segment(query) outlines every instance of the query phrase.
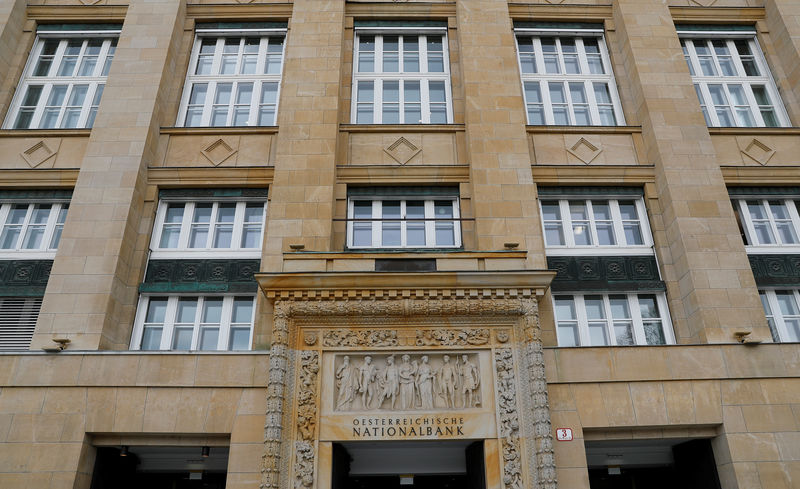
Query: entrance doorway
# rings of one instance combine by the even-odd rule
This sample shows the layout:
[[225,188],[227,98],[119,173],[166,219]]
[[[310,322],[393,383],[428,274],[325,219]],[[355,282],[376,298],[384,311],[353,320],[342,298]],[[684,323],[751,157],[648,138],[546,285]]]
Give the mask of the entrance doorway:
[[98,447],[91,487],[93,489],[225,489],[229,451],[229,447],[185,446],[178,447],[158,446],[122,446],[118,447]]
[[400,441],[398,442],[357,442],[337,443],[333,444],[332,489],[486,489],[483,441]]
[[672,489],[678,487],[685,489],[721,489],[710,439],[661,439],[653,440],[585,441],[591,489]]

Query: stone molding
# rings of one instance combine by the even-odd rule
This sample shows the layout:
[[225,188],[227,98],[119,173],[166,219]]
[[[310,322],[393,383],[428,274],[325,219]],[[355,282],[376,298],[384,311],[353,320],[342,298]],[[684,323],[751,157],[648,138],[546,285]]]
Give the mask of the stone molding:
[[53,263],[53,260],[0,260],[0,296],[11,297],[40,297],[44,295],[46,286],[48,281]]

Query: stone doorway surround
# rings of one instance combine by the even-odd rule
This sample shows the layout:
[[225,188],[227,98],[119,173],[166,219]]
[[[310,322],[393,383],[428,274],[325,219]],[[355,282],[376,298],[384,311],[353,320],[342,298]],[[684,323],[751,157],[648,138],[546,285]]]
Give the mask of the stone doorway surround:
[[[352,438],[363,433],[352,430],[357,417],[445,416],[462,418],[463,432],[434,435],[432,439],[458,438],[485,439],[487,487],[556,489],[557,485],[537,300],[544,295],[555,272],[522,270],[513,271],[428,272],[424,273],[390,272],[262,273],[255,276],[274,310],[261,489],[329,489],[332,440]],[[467,401],[468,395],[453,398],[454,409],[440,396],[433,407],[423,407],[421,398],[411,407],[406,395],[404,408],[393,409],[387,398],[363,408],[348,392],[340,393],[344,356],[353,357],[353,373],[364,364],[365,356],[373,356],[382,368],[385,386],[389,361],[408,362],[406,355],[420,361],[423,354],[431,357],[431,366],[441,370],[445,354],[478,365],[480,376],[479,403]]]

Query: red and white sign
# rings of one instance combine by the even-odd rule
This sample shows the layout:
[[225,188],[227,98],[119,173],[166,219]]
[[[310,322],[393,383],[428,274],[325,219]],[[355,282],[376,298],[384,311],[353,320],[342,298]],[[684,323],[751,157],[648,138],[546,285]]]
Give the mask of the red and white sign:
[[573,441],[573,433],[571,428],[557,428],[556,431],[556,437],[558,441]]

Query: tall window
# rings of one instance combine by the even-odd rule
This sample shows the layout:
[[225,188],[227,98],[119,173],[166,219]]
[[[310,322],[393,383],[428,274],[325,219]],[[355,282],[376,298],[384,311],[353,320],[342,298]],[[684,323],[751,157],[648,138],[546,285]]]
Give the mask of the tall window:
[[159,206],[151,244],[152,258],[174,257],[206,255],[210,257],[218,257],[225,254],[240,258],[250,257],[260,258],[266,204],[263,200],[247,201],[225,200],[204,200],[180,201],[162,200]]
[[360,124],[444,124],[452,122],[450,74],[446,27],[443,23],[441,27],[367,27],[356,26],[352,106],[352,122]]
[[574,30],[566,30],[545,24],[518,23],[516,28],[518,56],[529,125],[599,125],[612,126],[625,124],[604,39],[602,25],[577,26]]
[[800,292],[796,289],[788,290],[760,290],[759,293],[769,326],[771,331],[774,342],[800,342]]
[[652,254],[652,242],[643,201],[639,198],[631,196],[616,198],[593,197],[551,198],[549,193],[541,197],[542,218],[548,255],[569,254]]
[[276,120],[285,44],[285,26],[269,23],[242,24],[238,29],[222,28],[217,24],[198,24],[177,125],[186,127],[207,126],[276,126]]
[[414,187],[406,190],[402,188],[383,188],[365,189],[359,188],[350,191],[348,206],[347,247],[352,248],[457,248],[461,246],[461,231],[457,189],[436,189],[421,187]]
[[736,199],[733,203],[749,251],[754,251],[761,247],[764,252],[774,251],[787,252],[786,248],[793,247],[800,249],[800,215],[798,215],[797,201],[793,199],[780,196]]
[[88,30],[78,30],[74,25],[42,25],[37,30],[37,37],[27,63],[10,110],[4,124],[5,128],[20,129],[89,128],[93,126],[111,64],[115,53],[120,26],[99,24]]
[[69,204],[65,202],[37,203],[11,203],[0,204],[0,258],[19,258],[26,254],[33,258],[53,258],[58,247],[66,218]]
[[736,30],[729,32],[720,32],[718,27],[713,30],[704,31],[702,26],[678,26],[683,51],[707,125],[715,127],[770,127],[789,126],[789,121],[752,27],[747,31]]
[[254,313],[254,296],[172,296],[145,296],[140,300],[138,317],[135,326],[130,349],[139,350],[250,350]]
[[674,343],[665,300],[662,293],[637,294],[633,293],[587,294],[554,294],[553,298],[555,306],[558,342],[559,346],[660,345]]

